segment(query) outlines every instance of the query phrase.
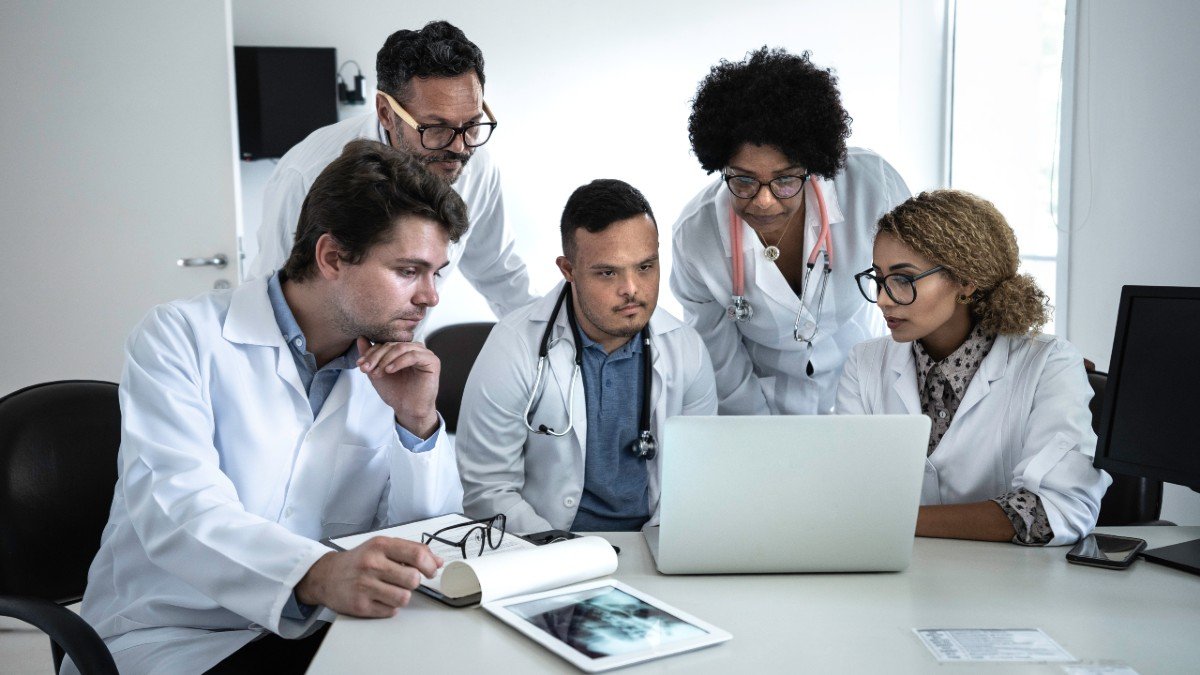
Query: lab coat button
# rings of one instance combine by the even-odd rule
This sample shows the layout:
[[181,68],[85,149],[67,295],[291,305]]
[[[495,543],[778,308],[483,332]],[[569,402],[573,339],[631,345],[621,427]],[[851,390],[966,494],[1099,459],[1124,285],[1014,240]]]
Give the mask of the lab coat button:
[[285,509],[284,514],[285,518],[291,518],[294,513],[294,509],[290,506]]
[[576,503],[576,499],[573,497],[566,497],[563,502],[565,506],[569,508],[574,507]]

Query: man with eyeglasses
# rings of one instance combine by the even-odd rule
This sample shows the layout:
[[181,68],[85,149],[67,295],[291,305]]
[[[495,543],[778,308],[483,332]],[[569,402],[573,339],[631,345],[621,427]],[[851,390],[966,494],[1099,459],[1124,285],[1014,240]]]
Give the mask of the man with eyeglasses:
[[444,270],[439,285],[459,267],[468,281],[482,294],[498,317],[532,300],[526,266],[515,252],[513,239],[505,224],[499,174],[484,146],[498,124],[484,100],[484,56],[460,29],[445,21],[433,21],[418,30],[399,30],[391,35],[377,54],[378,91],[374,111],[316,130],[282,157],[272,175],[264,193],[263,221],[258,232],[259,253],[250,265],[250,276],[265,277],[282,265],[292,247],[300,208],[315,177],[340,154],[347,142],[360,138],[376,140],[413,154],[432,172],[450,182],[467,205],[471,227],[461,240],[450,247],[450,266]]
[[700,83],[688,125],[693,149],[703,169],[720,175],[688,204],[674,227],[671,288],[683,307],[686,320],[703,336],[714,363],[720,414],[832,414],[839,376],[851,346],[885,333],[882,320],[860,296],[853,274],[870,265],[875,224],[878,218],[910,195],[904,181],[883,158],[867,150],[846,147],[850,121],[831,71],[814,66],[807,55],[762,47],[739,62],[723,61]]

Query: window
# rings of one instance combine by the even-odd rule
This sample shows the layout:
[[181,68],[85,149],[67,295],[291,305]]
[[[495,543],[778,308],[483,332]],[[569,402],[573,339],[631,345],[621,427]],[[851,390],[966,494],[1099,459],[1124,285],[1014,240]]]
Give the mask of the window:
[[[1003,3],[968,1],[955,1],[953,24],[952,106],[949,177],[951,187],[970,191],[993,202],[1014,228],[1021,254],[1021,271],[1031,274],[1056,306],[1067,299],[1056,284],[1059,247],[1056,170],[1059,144],[1059,111],[1066,0],[1013,0]],[[1055,333],[1054,321],[1042,330]]]

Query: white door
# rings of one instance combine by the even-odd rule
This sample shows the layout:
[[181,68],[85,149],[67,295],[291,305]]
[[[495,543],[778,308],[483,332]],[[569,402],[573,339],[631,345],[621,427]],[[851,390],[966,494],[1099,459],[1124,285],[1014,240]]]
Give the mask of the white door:
[[[236,238],[236,161],[229,1],[180,2],[67,0],[5,3],[0,22],[0,66],[4,91],[0,99],[0,352],[0,396],[32,383],[65,378],[120,379],[123,339],[153,305],[238,280]],[[228,257],[228,267],[179,267],[178,258]]]

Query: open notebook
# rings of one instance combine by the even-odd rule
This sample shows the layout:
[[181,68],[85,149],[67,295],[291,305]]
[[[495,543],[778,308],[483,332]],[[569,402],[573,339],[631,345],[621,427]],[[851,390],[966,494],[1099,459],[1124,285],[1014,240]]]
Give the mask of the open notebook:
[[[540,546],[511,533],[506,533],[498,549],[485,548],[484,555],[463,560],[460,549],[435,541],[430,544],[431,550],[445,561],[445,565],[433,579],[423,579],[418,590],[451,606],[462,607],[523,594],[553,589],[579,582],[610,575],[617,570],[617,558],[613,547],[605,540],[596,536],[587,536]],[[471,521],[461,514],[448,514],[434,518],[323,540],[325,544],[339,550],[349,550],[376,536],[388,536],[420,542],[424,533],[433,533],[445,527]]]

